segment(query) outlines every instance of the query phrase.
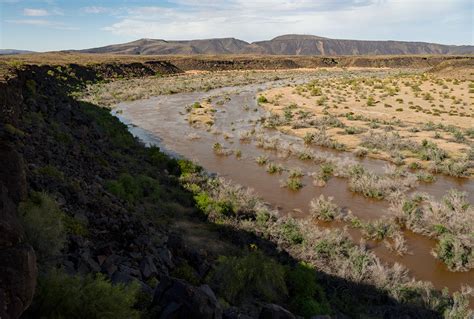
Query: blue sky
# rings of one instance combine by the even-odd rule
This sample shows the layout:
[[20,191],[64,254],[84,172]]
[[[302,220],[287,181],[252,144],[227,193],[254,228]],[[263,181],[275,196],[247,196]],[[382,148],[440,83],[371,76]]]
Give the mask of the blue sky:
[[419,41],[449,44],[474,44],[474,1],[468,0],[246,0],[215,1],[207,0],[173,0],[151,1],[129,0],[107,1],[71,0],[67,1],[53,0],[0,0],[0,48],[28,49],[38,51],[87,48],[130,41],[140,38],[154,38],[172,40],[194,39],[216,37],[233,37],[248,41],[265,40],[286,33],[311,34],[328,37],[350,39]]

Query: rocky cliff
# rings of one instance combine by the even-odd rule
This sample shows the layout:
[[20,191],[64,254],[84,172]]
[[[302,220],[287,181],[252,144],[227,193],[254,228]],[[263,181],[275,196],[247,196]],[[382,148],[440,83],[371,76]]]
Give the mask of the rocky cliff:
[[316,55],[334,56],[341,55],[385,55],[442,54],[474,54],[474,47],[469,45],[459,46],[420,42],[394,41],[378,41],[333,39],[309,35],[301,35],[291,34],[277,37],[269,40],[250,43],[234,38],[226,38],[180,41],[169,41],[158,39],[142,39],[126,43],[82,50],[79,52],[90,53],[103,53],[149,55],[170,55],[219,54],[254,54],[277,55],[301,55],[305,56]]

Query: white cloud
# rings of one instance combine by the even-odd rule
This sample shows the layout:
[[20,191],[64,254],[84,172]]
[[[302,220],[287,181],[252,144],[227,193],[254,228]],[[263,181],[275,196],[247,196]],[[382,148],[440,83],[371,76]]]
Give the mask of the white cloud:
[[52,22],[48,20],[38,19],[20,19],[16,20],[7,20],[5,21],[9,23],[20,24],[28,25],[45,26],[49,26],[53,24]]
[[104,7],[96,6],[87,6],[80,9],[85,13],[92,14],[98,14],[105,13],[110,11],[110,9]]
[[66,25],[62,23],[54,22],[50,20],[44,19],[16,19],[14,20],[6,20],[6,22],[14,24],[24,25],[28,25],[46,27],[50,27],[54,29],[61,30],[79,30],[79,28]]
[[47,16],[49,15],[48,11],[44,9],[38,9],[27,8],[23,9],[23,15],[28,16],[34,17]]
[[461,39],[469,38],[465,25],[470,22],[472,31],[472,18],[466,7],[470,4],[469,0],[324,0],[317,1],[309,0],[232,0],[228,1],[194,0],[174,0],[176,7],[165,7],[157,6],[128,8],[120,20],[103,29],[121,36],[172,39],[183,39],[217,37],[235,37],[250,41],[266,39],[282,34],[293,33],[312,34],[329,37],[340,38],[367,39],[420,40],[435,42],[452,41],[454,33]]

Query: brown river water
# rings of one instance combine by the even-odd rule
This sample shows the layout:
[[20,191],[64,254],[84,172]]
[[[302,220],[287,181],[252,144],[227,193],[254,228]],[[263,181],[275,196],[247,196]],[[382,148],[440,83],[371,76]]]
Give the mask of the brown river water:
[[[304,187],[299,191],[292,191],[280,186],[280,182],[286,175],[268,174],[263,167],[256,164],[255,157],[266,154],[270,160],[280,163],[286,167],[299,167],[305,172],[315,171],[315,164],[309,161],[305,162],[293,157],[280,159],[275,151],[263,150],[251,142],[240,142],[238,132],[260,127],[254,123],[266,113],[258,107],[255,100],[258,90],[285,84],[281,81],[263,84],[217,89],[206,92],[197,92],[158,96],[150,99],[119,103],[114,110],[114,114],[123,122],[129,126],[130,131],[148,145],[157,145],[172,155],[185,157],[201,165],[209,172],[216,173],[237,183],[252,188],[264,200],[279,210],[280,214],[292,214],[299,218],[307,216],[310,200],[322,194],[333,197],[335,202],[344,209],[349,209],[358,217],[364,219],[376,219],[390,214],[388,202],[366,198],[349,190],[345,179],[334,177],[323,187],[313,186],[311,178],[306,175],[303,179]],[[388,263],[398,262],[408,268],[412,276],[419,280],[431,281],[438,290],[446,286],[452,291],[460,289],[462,284],[474,285],[474,271],[464,272],[452,272],[429,253],[436,246],[434,241],[411,232],[405,232],[410,254],[401,257],[391,252],[382,243],[368,242],[371,249],[384,261]],[[222,105],[216,107],[214,130],[225,132],[234,136],[226,139],[223,135],[207,131],[203,128],[192,127],[188,122],[185,107],[208,97],[225,95],[231,98]],[[455,188],[467,192],[470,202],[474,204],[474,180],[438,176],[434,183],[418,185],[415,190],[429,193],[438,199],[450,189]],[[373,159],[357,159],[347,152],[340,152],[314,147],[319,154],[353,160],[376,172],[383,172],[386,162]],[[240,149],[243,156],[239,159],[234,156],[217,156],[212,150],[212,145],[217,142],[231,149]],[[275,130],[259,128],[264,130],[266,136],[276,136],[289,143],[301,144],[301,140],[281,133]],[[349,230],[355,240],[360,239],[360,234],[354,230]],[[342,227],[341,223],[319,225],[325,227]],[[249,106],[249,111],[244,109],[245,105]]]

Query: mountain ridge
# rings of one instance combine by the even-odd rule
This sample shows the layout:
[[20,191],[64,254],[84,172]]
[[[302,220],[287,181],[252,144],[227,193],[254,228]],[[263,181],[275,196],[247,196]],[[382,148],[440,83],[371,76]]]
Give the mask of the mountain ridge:
[[90,53],[102,53],[144,55],[171,55],[220,54],[254,54],[277,55],[393,55],[420,54],[474,54],[474,45],[448,45],[425,42],[418,42],[387,40],[362,40],[334,39],[312,35],[294,34],[287,34],[275,37],[270,40],[256,41],[250,43],[233,37],[189,40],[168,40],[143,38],[131,42],[81,50],[77,52]]

